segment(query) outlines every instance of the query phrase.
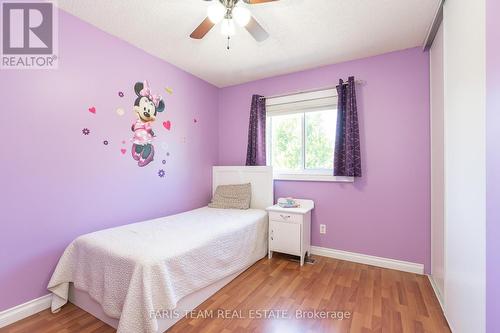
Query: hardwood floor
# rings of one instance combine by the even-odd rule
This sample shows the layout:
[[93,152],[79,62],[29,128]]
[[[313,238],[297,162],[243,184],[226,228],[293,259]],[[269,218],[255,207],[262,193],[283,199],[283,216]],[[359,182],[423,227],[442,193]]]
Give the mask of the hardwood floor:
[[47,333],[51,332],[58,333],[106,333],[116,332],[113,328],[72,304],[68,303],[57,314],[52,314],[49,309],[24,319],[6,327],[0,329],[0,332],[32,333]]
[[[182,319],[167,332],[172,333],[209,332],[285,332],[289,333],[308,332],[361,332],[450,332],[428,279],[424,276],[316,256],[316,264],[300,267],[297,263],[291,262],[287,256],[276,254],[272,260],[262,259],[202,304],[187,318]],[[68,304],[56,315],[46,310],[0,330],[3,333],[98,333],[115,332],[112,328],[72,304]],[[317,318],[303,318],[315,314]],[[321,315],[328,318],[321,319]]]

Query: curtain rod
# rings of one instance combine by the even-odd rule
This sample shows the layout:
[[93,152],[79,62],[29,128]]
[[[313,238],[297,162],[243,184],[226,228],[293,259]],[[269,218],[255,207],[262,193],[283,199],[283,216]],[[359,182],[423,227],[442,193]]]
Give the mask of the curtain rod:
[[[268,99],[273,98],[285,97],[287,96],[313,92],[331,89],[336,89],[337,85],[333,86],[330,86],[321,88],[317,88],[308,90],[304,90],[288,93],[276,95],[268,96],[264,96],[260,99],[264,98]],[[355,80],[356,85],[357,84],[361,84],[365,82],[361,80]],[[349,83],[346,81],[342,84],[345,85]]]

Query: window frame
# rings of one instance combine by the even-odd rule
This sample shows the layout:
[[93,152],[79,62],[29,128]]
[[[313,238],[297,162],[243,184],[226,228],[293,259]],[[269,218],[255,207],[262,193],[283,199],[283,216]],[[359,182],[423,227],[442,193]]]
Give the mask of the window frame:
[[268,98],[266,100],[266,155],[267,165],[272,165],[272,117],[280,115],[301,114],[302,143],[301,148],[301,155],[302,169],[298,171],[277,170],[273,169],[273,179],[278,180],[305,181],[340,182],[353,182],[355,177],[349,177],[333,176],[333,169],[307,169],[305,160],[306,154],[306,113],[310,112],[334,109],[337,109],[337,95],[335,87],[327,89],[318,90]]

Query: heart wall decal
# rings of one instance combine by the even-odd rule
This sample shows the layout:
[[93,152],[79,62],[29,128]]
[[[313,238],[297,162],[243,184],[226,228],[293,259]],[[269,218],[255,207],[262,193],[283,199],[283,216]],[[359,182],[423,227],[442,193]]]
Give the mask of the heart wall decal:
[[93,114],[96,114],[96,109],[93,105],[93,107],[91,107],[87,110]]
[[123,149],[120,149],[121,152],[124,156],[127,150],[125,148],[121,148]]
[[172,129],[171,128],[171,122],[169,121],[164,121],[163,124],[164,128],[168,130]]

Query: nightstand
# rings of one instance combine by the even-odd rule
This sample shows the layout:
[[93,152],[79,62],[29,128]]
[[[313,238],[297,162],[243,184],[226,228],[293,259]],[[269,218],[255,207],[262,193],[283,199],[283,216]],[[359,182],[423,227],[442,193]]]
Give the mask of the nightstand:
[[282,208],[276,204],[265,209],[269,212],[269,249],[268,256],[271,260],[273,252],[279,252],[293,255],[300,256],[300,265],[303,266],[306,253],[310,255],[311,223],[311,212],[314,207],[314,203],[312,200],[300,199],[295,199],[300,205],[300,207],[294,208]]

